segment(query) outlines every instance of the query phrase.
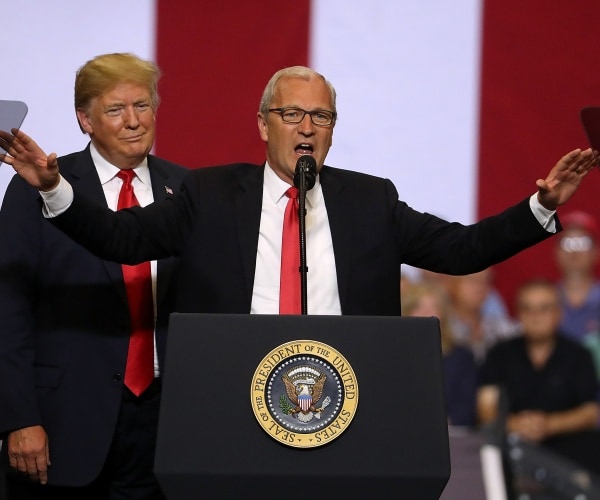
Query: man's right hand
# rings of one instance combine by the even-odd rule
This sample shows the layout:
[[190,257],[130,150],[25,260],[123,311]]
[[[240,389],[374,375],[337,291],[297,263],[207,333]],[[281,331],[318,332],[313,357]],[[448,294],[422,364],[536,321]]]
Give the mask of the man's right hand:
[[8,164],[12,166],[16,173],[26,180],[29,184],[41,191],[49,191],[58,185],[59,181],[59,172],[57,159],[57,155],[53,153],[47,156],[43,150],[39,147],[35,141],[23,132],[17,129],[12,129],[12,134],[6,131],[0,130],[0,147],[5,150],[8,154],[0,154],[0,161]]
[[46,432],[42,426],[33,426],[20,429],[12,432],[8,435],[7,444],[9,459],[11,467],[23,473],[26,473],[31,480],[39,482],[42,484],[47,484],[47,470],[50,465],[48,439]]

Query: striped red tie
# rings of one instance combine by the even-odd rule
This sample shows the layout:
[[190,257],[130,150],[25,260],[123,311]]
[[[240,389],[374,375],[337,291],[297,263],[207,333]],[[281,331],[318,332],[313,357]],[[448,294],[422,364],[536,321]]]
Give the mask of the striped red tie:
[[[126,288],[130,314],[131,330],[124,383],[132,393],[138,396],[146,390],[154,378],[154,324],[153,301],[150,262],[146,262],[133,266],[122,264],[123,276]],[[139,205],[134,193],[132,183],[135,174],[133,170],[121,170],[117,175],[123,182],[119,195],[117,209],[121,209]]]
[[280,286],[280,295],[279,310],[280,314],[301,314],[300,271],[299,225],[298,214],[298,189],[295,187],[290,187],[285,194],[289,199],[286,207],[284,216],[283,227],[281,259]]

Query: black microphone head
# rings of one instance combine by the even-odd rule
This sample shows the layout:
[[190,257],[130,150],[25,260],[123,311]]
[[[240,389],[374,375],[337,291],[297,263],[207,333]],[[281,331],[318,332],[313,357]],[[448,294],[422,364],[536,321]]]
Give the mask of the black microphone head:
[[304,189],[307,191],[313,188],[316,181],[317,168],[316,167],[316,161],[311,155],[303,155],[298,158],[295,170],[294,179],[294,185],[300,190],[302,186],[302,177],[304,180]]

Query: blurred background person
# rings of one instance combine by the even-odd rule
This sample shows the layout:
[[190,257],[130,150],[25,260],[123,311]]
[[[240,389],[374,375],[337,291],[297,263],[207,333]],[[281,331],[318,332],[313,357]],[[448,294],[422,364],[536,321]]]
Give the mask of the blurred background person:
[[[494,286],[493,281],[493,272],[492,278],[487,289],[487,292],[482,307],[482,314],[484,318],[491,318],[498,317],[509,318],[510,315],[504,299]],[[426,270],[418,269],[411,281],[436,282],[443,286],[446,290],[450,290],[452,276]]]
[[451,302],[451,312],[450,321],[455,341],[459,344],[471,350],[478,364],[482,363],[489,348],[499,340],[514,336],[516,332],[516,325],[507,313],[503,303],[496,299],[496,305],[485,307],[493,291],[492,283],[493,279],[492,269],[488,269],[469,275],[449,277],[448,286]]
[[522,334],[514,338],[501,341],[490,349],[480,373],[479,388],[477,396],[477,410],[479,422],[485,425],[494,422],[499,415],[499,402],[500,390],[504,391],[508,402],[506,425],[506,432],[512,433],[529,442],[538,443],[565,455],[591,470],[600,471],[598,456],[599,435],[596,428],[599,411],[599,406],[596,400],[597,382],[591,357],[588,351],[578,343],[560,333],[561,312],[559,294],[553,282],[542,280],[526,282],[518,291],[516,308]]
[[408,285],[402,298],[402,315],[417,317],[437,317],[440,322],[444,380],[445,404],[449,424],[459,426],[473,426],[475,422],[475,404],[477,381],[476,367],[472,353],[466,348],[456,345],[454,341],[449,320],[449,299],[445,290],[438,284],[431,282]]
[[600,376],[600,283],[595,272],[598,261],[598,249],[597,244],[599,232],[597,221],[592,215],[581,211],[567,213],[561,219],[564,229],[557,242],[555,255],[560,274],[558,285],[563,315],[561,323],[561,329],[567,336],[584,344],[591,351],[596,363],[597,372]]

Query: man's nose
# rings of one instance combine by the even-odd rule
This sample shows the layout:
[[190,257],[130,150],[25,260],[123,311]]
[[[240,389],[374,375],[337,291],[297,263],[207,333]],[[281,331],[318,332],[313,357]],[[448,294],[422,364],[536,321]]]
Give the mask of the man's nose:
[[139,118],[136,109],[132,106],[127,106],[124,111],[124,115],[123,116],[126,127],[131,128],[137,128],[139,125]]
[[315,126],[312,121],[311,117],[309,113],[306,113],[301,121],[298,125],[299,131],[304,134],[310,134],[314,132]]

